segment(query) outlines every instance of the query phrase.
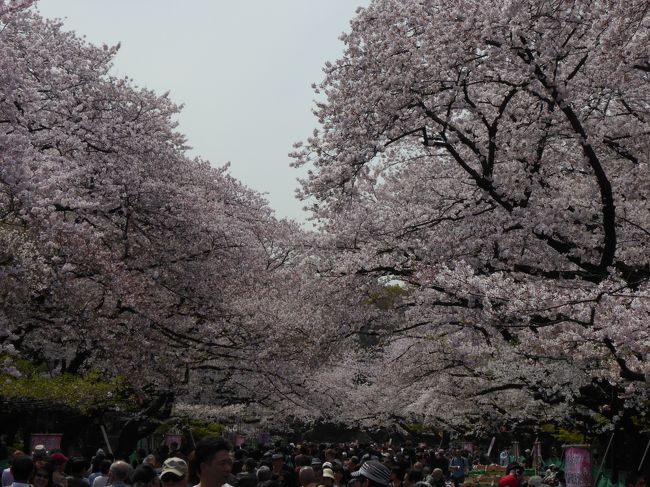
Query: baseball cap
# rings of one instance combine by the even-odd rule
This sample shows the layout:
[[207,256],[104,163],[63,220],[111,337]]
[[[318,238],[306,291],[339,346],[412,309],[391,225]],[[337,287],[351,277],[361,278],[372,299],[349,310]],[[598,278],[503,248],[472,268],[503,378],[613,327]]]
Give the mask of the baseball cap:
[[165,460],[160,474],[161,479],[166,473],[172,473],[180,477],[184,477],[188,472],[188,468],[187,464],[183,459],[176,457],[172,457]]
[[323,471],[323,477],[331,478],[331,479],[335,480],[335,478],[333,470],[330,468],[324,468]]

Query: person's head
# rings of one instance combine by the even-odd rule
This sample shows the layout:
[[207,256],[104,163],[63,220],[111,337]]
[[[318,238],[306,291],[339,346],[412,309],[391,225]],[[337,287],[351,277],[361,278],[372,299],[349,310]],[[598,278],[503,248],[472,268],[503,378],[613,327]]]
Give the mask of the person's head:
[[32,478],[31,484],[35,487],[47,487],[51,486],[52,482],[52,466],[46,462],[42,465],[38,466],[35,465],[34,472]]
[[443,473],[442,469],[438,468],[435,468],[432,472],[431,476],[433,480],[437,482],[438,481],[443,478]]
[[100,462],[99,467],[99,472],[100,472],[102,476],[107,476],[109,473],[110,467],[112,462],[107,459],[105,459]]
[[335,480],[335,476],[333,470],[330,468],[324,468],[322,472],[322,485],[324,485],[328,487],[330,487],[334,484]]
[[144,464],[148,464],[149,465],[155,469],[156,465],[156,459],[155,455],[151,454],[145,456],[142,463]]
[[48,459],[48,453],[44,445],[36,445],[32,454],[32,459],[34,463],[35,468],[40,468],[45,467]]
[[629,474],[626,479],[626,487],[645,487],[646,485],[645,479],[642,473],[635,471]]
[[23,483],[28,484],[32,476],[34,469],[34,463],[31,457],[21,454],[13,458],[10,470],[13,476],[15,481],[19,483]]
[[315,482],[316,480],[316,476],[314,470],[311,466],[304,466],[299,471],[299,480],[300,484],[304,487]]
[[87,469],[85,459],[81,457],[74,457],[69,461],[68,468],[71,475],[78,478],[82,478],[86,469]]
[[250,457],[245,460],[243,469],[247,472],[254,472],[256,467],[257,467],[257,462],[254,458]]
[[126,483],[129,478],[129,475],[131,471],[131,466],[127,462],[123,461],[117,461],[112,463],[109,469],[109,484],[116,482],[121,483]]
[[40,458],[45,459],[47,456],[47,450],[44,445],[40,444],[36,445],[32,453],[32,459],[35,460]]
[[274,453],[271,458],[274,472],[275,471],[281,471],[284,465],[284,455],[280,453]]
[[160,474],[160,482],[163,487],[187,487],[188,472],[188,468],[187,464],[182,458],[172,457],[165,460]]
[[423,475],[421,470],[411,469],[405,475],[403,480],[406,487],[410,487],[423,480]]
[[60,471],[58,472],[63,472],[66,464],[68,462],[68,458],[62,453],[58,452],[51,454],[51,460],[52,464],[54,467],[54,469]]
[[390,475],[391,473],[387,466],[376,460],[369,460],[364,463],[359,470],[353,473],[354,476],[359,478],[360,487],[387,487],[390,482]]
[[200,482],[205,487],[219,487],[227,481],[231,473],[233,460],[230,456],[231,444],[221,437],[205,437],[197,444],[190,461],[190,471]]
[[256,476],[258,481],[258,483],[267,481],[271,479],[272,477],[272,473],[271,469],[267,466],[262,464],[256,472]]
[[134,471],[131,477],[131,483],[132,487],[159,487],[159,483],[157,474],[153,467],[147,464],[140,464]]

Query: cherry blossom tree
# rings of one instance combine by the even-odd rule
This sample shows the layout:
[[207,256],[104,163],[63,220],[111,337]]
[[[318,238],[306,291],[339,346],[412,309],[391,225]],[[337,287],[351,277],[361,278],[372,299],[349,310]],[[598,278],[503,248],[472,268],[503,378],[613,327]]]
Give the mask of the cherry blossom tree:
[[613,424],[645,412],[647,398],[650,241],[648,157],[650,153],[650,59],[648,53],[650,19],[645,2],[581,1],[454,2],[441,0],[376,0],[360,11],[343,40],[347,46],[342,58],[325,66],[325,80],[315,88],[319,98],[315,112],[321,128],[295,147],[294,164],[311,168],[300,195],[310,200],[313,217],[322,232],[319,278],[345,281],[359,296],[358,307],[371,308],[368,300],[398,285],[402,291],[391,297],[380,316],[360,318],[347,337],[372,336],[373,342],[342,362],[338,372],[349,379],[357,375],[351,419],[386,420],[409,417],[435,419],[448,426],[490,427],[499,421],[533,422],[591,417],[602,412]]
[[[13,373],[12,356],[46,364],[52,374],[95,372],[123,379],[146,398],[143,411],[168,414],[171,401],[184,413],[330,420],[369,425],[413,418],[438,421],[442,426],[488,428],[500,421],[536,422],[602,415],[614,424],[646,412],[648,333],[648,176],[648,16],[643,2],[468,2],[376,0],[353,21],[344,58],[327,66],[316,111],[321,128],[295,151],[295,164],[312,166],[301,193],[310,200],[318,232],[304,232],[294,223],[276,219],[264,199],[209,162],[186,157],[186,142],[174,122],[180,108],[169,99],[110,75],[111,60],[119,47],[94,46],[29,9],[30,2],[0,1],[0,300],[0,348],[4,372]],[[140,414],[125,429],[124,446],[147,430]]]
[[[186,140],[176,129],[175,118],[181,108],[164,95],[160,95],[110,75],[111,60],[119,47],[92,46],[72,32],[64,31],[60,22],[43,19],[25,3],[0,2],[0,128],[0,300],[0,342],[4,372],[16,372],[11,357],[22,357],[47,366],[52,374],[98,371],[108,378],[118,376],[152,402],[144,410],[167,410],[175,398],[193,402],[207,400],[213,404],[253,401],[264,396],[248,379],[287,382],[272,366],[276,354],[268,349],[280,339],[273,324],[278,315],[264,310],[293,269],[304,237],[293,222],[276,219],[264,198],[228,175],[228,168],[214,168],[206,161],[186,157]],[[124,445],[143,432],[141,414],[126,429]]]

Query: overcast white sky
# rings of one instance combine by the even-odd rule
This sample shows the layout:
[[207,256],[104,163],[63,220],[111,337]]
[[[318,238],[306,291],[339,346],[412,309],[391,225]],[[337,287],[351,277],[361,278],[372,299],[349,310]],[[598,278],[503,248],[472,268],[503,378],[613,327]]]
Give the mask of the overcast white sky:
[[314,96],[310,85],[323,79],[322,67],[326,61],[339,58],[344,47],[338,36],[348,29],[357,7],[369,5],[369,0],[40,0],[38,6],[43,16],[63,18],[66,28],[86,36],[91,43],[122,44],[115,61],[114,74],[133,78],[136,84],[161,92],[170,90],[173,101],[186,104],[180,119],[180,131],[186,135],[195,155],[199,155],[218,166],[230,161],[232,174],[253,189],[265,193],[278,216],[303,220],[302,203],[293,197],[299,171],[289,167],[288,155],[294,142],[307,137],[317,123],[311,112]]

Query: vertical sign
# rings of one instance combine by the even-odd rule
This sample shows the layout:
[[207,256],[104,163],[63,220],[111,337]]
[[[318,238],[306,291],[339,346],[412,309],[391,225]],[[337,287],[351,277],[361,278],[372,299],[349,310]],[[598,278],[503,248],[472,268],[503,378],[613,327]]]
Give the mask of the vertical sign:
[[591,473],[592,471],[590,451],[586,448],[578,446],[571,446],[566,449],[565,454],[565,462],[564,466],[566,483],[566,487],[590,487],[592,483]]
[[178,434],[166,434],[165,437],[164,444],[165,444],[169,447],[171,447],[172,443],[176,443],[178,448],[179,446],[180,448],[182,441],[182,435]]
[[465,450],[471,453],[473,453],[474,449],[474,443],[470,442],[462,442],[460,445],[461,450]]

